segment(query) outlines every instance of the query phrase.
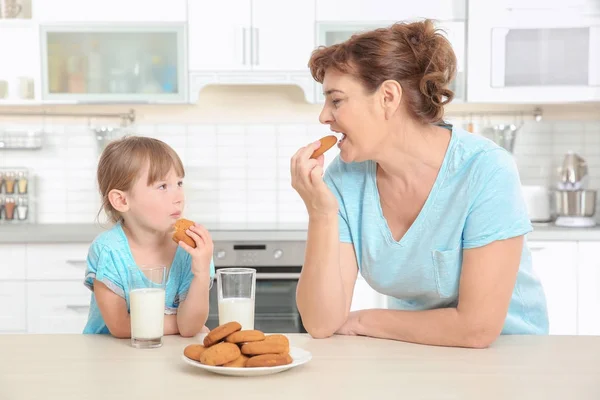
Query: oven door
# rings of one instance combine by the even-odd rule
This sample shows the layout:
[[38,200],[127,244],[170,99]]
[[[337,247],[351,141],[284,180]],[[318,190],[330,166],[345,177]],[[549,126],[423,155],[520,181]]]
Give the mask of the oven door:
[[[296,305],[296,290],[301,267],[253,267],[257,270],[256,279],[255,302],[255,319],[254,328],[267,333],[306,333]],[[218,312],[217,285],[216,279],[210,290],[209,316],[206,324],[209,329],[213,329],[219,325]],[[227,267],[216,267],[218,269]]]

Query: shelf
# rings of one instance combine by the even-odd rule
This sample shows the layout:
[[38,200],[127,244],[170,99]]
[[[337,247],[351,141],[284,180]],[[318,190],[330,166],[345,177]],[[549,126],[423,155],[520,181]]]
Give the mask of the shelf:
[[20,99],[0,99],[0,106],[35,106],[44,104],[41,101],[33,99],[26,100]]
[[14,28],[37,28],[38,22],[32,19],[18,19],[20,18],[4,19],[0,18],[0,29],[5,29],[5,28],[9,29]]

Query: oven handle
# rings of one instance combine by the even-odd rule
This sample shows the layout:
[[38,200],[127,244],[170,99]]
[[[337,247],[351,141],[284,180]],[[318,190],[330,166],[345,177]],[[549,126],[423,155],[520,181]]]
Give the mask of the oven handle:
[[300,273],[257,273],[256,275],[256,279],[259,280],[284,280],[299,279],[300,275]]

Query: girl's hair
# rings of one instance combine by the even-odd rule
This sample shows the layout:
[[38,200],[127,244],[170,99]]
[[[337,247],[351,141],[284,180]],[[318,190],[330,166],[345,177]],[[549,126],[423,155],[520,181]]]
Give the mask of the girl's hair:
[[370,94],[374,93],[385,80],[395,80],[401,85],[409,113],[418,120],[425,123],[435,123],[442,120],[445,105],[453,99],[454,93],[447,86],[455,78],[457,61],[450,42],[442,35],[430,19],[418,22],[408,23],[397,23],[391,26],[354,35],[345,42],[326,47],[320,47],[314,51],[309,62],[311,73],[315,80],[322,83],[326,72],[329,68],[350,74],[359,80]]
[[103,151],[98,164],[97,177],[100,192],[102,199],[102,208],[112,222],[119,222],[123,217],[112,206],[108,197],[110,191],[114,189],[124,191],[130,190],[145,166],[149,163],[148,186],[164,178],[173,167],[179,176],[184,177],[185,173],[181,160],[175,151],[167,144],[157,139],[135,136],[128,136],[109,143]]

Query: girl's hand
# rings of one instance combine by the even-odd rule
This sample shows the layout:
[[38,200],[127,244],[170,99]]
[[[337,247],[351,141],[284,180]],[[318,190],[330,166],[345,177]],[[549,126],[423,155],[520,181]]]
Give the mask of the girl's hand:
[[201,225],[196,223],[185,232],[196,242],[196,249],[189,246],[182,241],[178,244],[192,256],[192,271],[195,276],[208,273],[212,259],[214,246],[211,236],[207,229]]

